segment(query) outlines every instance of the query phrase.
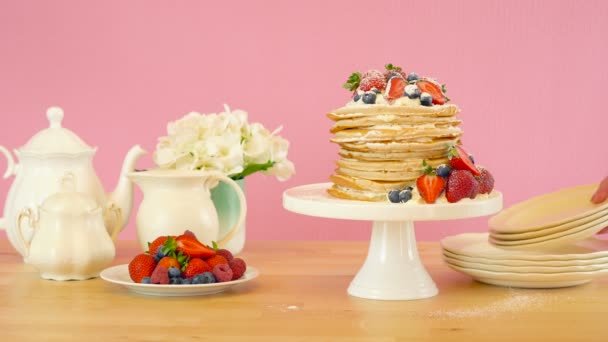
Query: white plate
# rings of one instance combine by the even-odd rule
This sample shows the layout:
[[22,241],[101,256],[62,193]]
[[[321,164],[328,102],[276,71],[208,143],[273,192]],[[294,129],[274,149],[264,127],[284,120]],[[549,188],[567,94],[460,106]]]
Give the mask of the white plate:
[[555,249],[544,251],[533,251],[509,250],[501,249],[489,243],[488,238],[488,233],[466,233],[447,237],[441,240],[441,244],[442,248],[455,254],[494,260],[525,260],[544,261],[549,260],[553,261],[562,260],[585,260],[604,257],[608,257],[608,241],[598,239],[592,237],[567,246],[563,246]]
[[523,240],[535,238],[545,237],[572,229],[594,221],[602,220],[608,220],[608,210],[603,210],[596,213],[577,220],[571,221],[564,224],[529,232],[521,233],[499,233],[490,229],[490,233],[493,238],[499,240]]
[[100,273],[100,277],[104,280],[116,284],[124,286],[131,291],[141,294],[153,296],[186,296],[209,295],[223,292],[237,285],[245,283],[257,277],[259,273],[257,269],[248,266],[244,275],[239,279],[228,282],[208,284],[174,285],[147,284],[135,283],[131,280],[128,270],[128,263],[107,268]]
[[608,270],[608,263],[582,266],[510,266],[490,264],[478,263],[464,261],[454,258],[452,258],[444,254],[443,257],[445,262],[456,266],[474,269],[496,272],[528,273],[555,273],[578,272],[592,272],[602,270]]
[[598,184],[591,184],[565,189],[555,192],[539,196],[519,203],[507,209],[496,215],[489,220],[489,226],[492,231],[503,233],[519,233],[532,231],[564,224],[571,221],[580,219],[606,209],[608,209],[608,201],[602,204],[593,204],[590,199],[597,188]]
[[331,187],[333,183],[319,183],[295,187],[287,190],[283,194],[283,205],[285,209],[300,214],[319,217],[356,220],[391,221],[425,221],[469,218],[494,214],[502,209],[502,194],[495,190],[485,198],[480,197],[474,200],[464,199],[456,203],[440,202],[433,204],[421,204],[413,202],[403,203],[377,202],[371,202],[341,199],[330,196],[326,190]]
[[[587,232],[588,236],[592,236],[593,235],[602,229],[608,226],[608,217],[601,217],[597,219],[577,226],[575,225],[571,228],[567,230],[544,236],[521,240],[504,240],[497,238],[495,234],[490,233],[490,241],[495,244],[501,246],[512,246],[532,244],[553,240],[571,235],[577,233]],[[599,228],[596,232],[592,230]]]
[[554,273],[522,273],[500,272],[494,272],[456,266],[457,265],[448,264],[449,267],[457,271],[470,276],[475,279],[482,282],[503,286],[527,288],[555,288],[572,286],[588,282],[595,278],[608,275],[608,269],[590,272],[576,272]]
[[490,259],[466,256],[455,254],[447,250],[443,250],[443,254],[457,260],[481,264],[495,265],[512,266],[540,266],[549,267],[586,266],[591,266],[601,264],[608,264],[608,257],[602,257],[590,259],[576,260],[522,260],[500,259]]

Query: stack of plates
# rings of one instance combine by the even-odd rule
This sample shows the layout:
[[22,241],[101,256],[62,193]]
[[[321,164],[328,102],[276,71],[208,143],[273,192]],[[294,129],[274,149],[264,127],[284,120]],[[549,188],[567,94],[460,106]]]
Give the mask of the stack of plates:
[[554,288],[578,285],[586,283],[597,277],[608,275],[608,241],[593,238],[589,238],[570,245],[544,251],[514,250],[504,250],[489,243],[487,233],[470,233],[445,238],[441,242],[444,259],[450,267],[459,272],[469,275],[478,281],[494,285],[527,288]]
[[567,189],[533,198],[510,207],[492,218],[489,222],[490,235],[489,239],[491,243],[503,249],[533,250],[538,251],[567,245],[592,236],[604,228],[608,226],[608,201],[602,204],[593,204],[590,200],[598,185],[586,185]]

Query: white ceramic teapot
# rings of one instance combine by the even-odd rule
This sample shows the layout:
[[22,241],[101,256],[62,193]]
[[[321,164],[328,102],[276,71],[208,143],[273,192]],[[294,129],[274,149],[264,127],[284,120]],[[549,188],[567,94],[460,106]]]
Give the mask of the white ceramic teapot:
[[[126,176],[128,172],[132,171],[138,158],[146,152],[137,145],[130,149],[125,158],[119,178],[118,185],[112,193],[106,194],[93,168],[92,161],[96,149],[89,146],[78,137],[74,132],[62,127],[63,111],[57,107],[52,107],[47,110],[47,117],[50,123],[50,127],[39,132],[35,135],[20,149],[14,151],[19,159],[18,166],[8,150],[0,146],[0,152],[4,154],[8,160],[8,167],[4,177],[17,175],[7,195],[4,211],[4,217],[0,218],[0,228],[6,229],[9,241],[20,254],[24,256],[26,252],[25,246],[18,236],[17,218],[21,210],[25,208],[34,208],[38,206],[50,195],[59,191],[58,180],[62,178],[66,171],[73,173],[78,181],[76,190],[91,196],[103,210],[115,206],[122,210],[122,221],[119,225],[122,230],[128,221],[132,207],[133,191],[133,185]],[[32,228],[24,221],[23,228],[23,240],[29,243],[33,233]],[[112,215],[104,215],[106,227],[108,231],[115,226],[116,218]]]
[[[109,266],[115,255],[114,242],[119,231],[121,219],[120,209],[115,207],[109,209],[108,212],[116,217],[111,236],[107,232],[102,214],[103,210],[91,196],[75,191],[76,185],[76,179],[72,173],[68,173],[61,179],[59,192],[48,197],[39,208],[34,211],[29,208],[23,209],[17,220],[18,230],[18,235],[26,251],[26,262],[39,269],[42,278],[57,280],[82,280],[97,277],[100,271]],[[21,233],[21,228],[26,218],[30,227],[34,227],[34,233],[31,242],[26,241]]]

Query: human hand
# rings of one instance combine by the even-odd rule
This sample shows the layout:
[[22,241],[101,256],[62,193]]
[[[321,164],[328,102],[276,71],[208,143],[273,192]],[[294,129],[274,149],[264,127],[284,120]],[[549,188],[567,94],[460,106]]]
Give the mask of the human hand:
[[592,202],[597,204],[601,203],[607,199],[608,199],[608,177],[607,177],[603,179],[591,200]]

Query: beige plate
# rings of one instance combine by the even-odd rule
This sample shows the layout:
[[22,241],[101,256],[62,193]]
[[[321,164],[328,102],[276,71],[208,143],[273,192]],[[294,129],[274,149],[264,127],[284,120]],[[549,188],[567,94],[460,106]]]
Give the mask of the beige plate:
[[447,264],[450,268],[470,276],[479,281],[492,284],[511,287],[534,288],[556,288],[576,285],[588,282],[595,278],[608,275],[608,269],[589,272],[542,273],[526,273],[498,272],[486,271],[477,269],[461,267],[451,264]]
[[521,260],[544,261],[587,260],[597,258],[608,257],[608,241],[595,238],[589,238],[567,246],[563,246],[555,249],[544,251],[533,251],[507,250],[501,249],[489,243],[487,233],[466,233],[447,237],[441,240],[441,245],[443,249],[455,254],[472,257],[496,260]]
[[590,226],[586,229],[574,231],[566,235],[531,243],[511,244],[515,241],[496,241],[490,235],[489,241],[498,247],[504,249],[546,250],[556,248],[573,243],[577,241],[586,239],[594,235],[603,229],[608,225],[608,221],[603,221],[603,222]]
[[606,209],[608,209],[608,201],[602,204],[593,204],[590,200],[597,186],[596,184],[587,185],[564,189],[559,191],[539,196],[519,203],[507,209],[496,215],[489,220],[489,226],[491,230],[501,233],[519,233],[539,230],[564,224],[568,222],[580,219]]
[[592,272],[602,270],[608,270],[608,263],[583,266],[515,266],[495,265],[463,261],[458,259],[452,258],[444,254],[443,257],[445,262],[449,264],[461,267],[469,268],[488,271],[499,272],[528,273],[545,273],[549,274],[554,273],[579,272]]
[[547,237],[550,235],[568,230],[602,218],[608,221],[608,209],[607,209],[585,217],[578,220],[571,221],[564,224],[531,232],[503,234],[490,230],[490,233],[493,238],[497,240],[523,240],[541,237]]
[[447,250],[443,250],[443,254],[453,259],[480,264],[510,266],[541,266],[546,267],[550,266],[557,267],[580,266],[591,266],[601,264],[608,264],[608,256],[590,259],[574,260],[532,260],[490,259],[466,256],[455,254]]
[[[505,246],[527,245],[528,244],[539,243],[545,241],[553,240],[558,238],[568,236],[575,233],[586,231],[598,226],[601,228],[598,231],[607,226],[608,226],[608,216],[604,216],[583,224],[578,225],[574,224],[568,229],[555,233],[528,239],[517,240],[513,239],[505,240],[497,237],[497,235],[491,232],[490,235],[490,241],[496,245]],[[579,222],[582,220],[572,221],[575,222]],[[588,236],[596,234],[594,233]]]

